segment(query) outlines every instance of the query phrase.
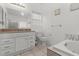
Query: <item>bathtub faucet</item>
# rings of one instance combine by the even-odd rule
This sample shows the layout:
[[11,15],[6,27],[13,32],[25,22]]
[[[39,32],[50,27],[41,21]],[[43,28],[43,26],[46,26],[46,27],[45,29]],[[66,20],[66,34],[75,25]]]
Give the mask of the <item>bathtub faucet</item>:
[[66,39],[67,40],[78,41],[79,41],[79,35],[75,34],[66,34],[65,40]]

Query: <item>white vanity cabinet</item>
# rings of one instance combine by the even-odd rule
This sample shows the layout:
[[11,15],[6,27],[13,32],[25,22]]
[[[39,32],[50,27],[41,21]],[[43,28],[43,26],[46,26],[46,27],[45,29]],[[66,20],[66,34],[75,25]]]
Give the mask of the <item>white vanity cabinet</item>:
[[35,36],[35,32],[21,32],[19,33],[1,33],[0,36],[0,56],[3,55],[1,56],[12,55],[16,55],[20,53],[22,51],[32,49],[34,46],[35,48],[35,38],[36,40]]
[[10,38],[6,37],[8,38],[6,38],[1,39],[0,37],[0,55],[13,55],[11,54],[15,53],[15,47],[16,49],[15,45],[16,47],[15,43],[15,39],[11,38]]
[[0,55],[10,55],[15,52],[15,39],[11,38],[10,34],[8,33],[0,33]]
[[26,50],[31,49],[34,47],[35,47],[35,41],[36,37],[35,39],[35,33],[33,32],[26,32],[28,33],[24,33],[23,36],[21,32],[21,36],[17,37],[16,40],[16,51],[20,51],[26,49]]
[[25,49],[26,48],[25,43],[26,45],[25,40],[24,38],[16,38],[16,51],[20,51]]

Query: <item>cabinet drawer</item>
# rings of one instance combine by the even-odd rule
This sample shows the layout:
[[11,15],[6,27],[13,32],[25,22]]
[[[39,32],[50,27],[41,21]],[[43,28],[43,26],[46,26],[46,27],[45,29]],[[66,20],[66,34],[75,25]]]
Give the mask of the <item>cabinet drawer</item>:
[[34,36],[30,36],[28,37],[24,38],[27,40],[36,40]]
[[30,39],[35,39],[35,36],[29,36]]
[[3,39],[10,38],[10,34],[6,33],[8,34],[4,33],[6,34],[0,34],[0,39]]
[[15,50],[15,44],[7,44],[9,45],[4,45],[0,46],[0,50],[3,51],[12,49]]
[[15,40],[13,39],[1,39],[0,42],[1,46],[2,44],[5,45],[11,43],[15,43]]
[[1,55],[6,56],[7,55],[11,55],[9,54],[15,53],[15,50],[14,50],[10,49],[12,50],[1,51]]
[[35,33],[26,33],[25,35],[28,37],[29,36],[35,36]]

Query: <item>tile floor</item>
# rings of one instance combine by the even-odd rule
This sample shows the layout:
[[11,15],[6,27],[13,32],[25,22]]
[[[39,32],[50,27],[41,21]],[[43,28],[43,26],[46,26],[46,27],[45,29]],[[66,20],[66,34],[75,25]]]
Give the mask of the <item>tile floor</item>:
[[37,46],[30,50],[20,55],[21,56],[47,56],[47,47],[45,43],[41,43],[43,44],[38,44]]

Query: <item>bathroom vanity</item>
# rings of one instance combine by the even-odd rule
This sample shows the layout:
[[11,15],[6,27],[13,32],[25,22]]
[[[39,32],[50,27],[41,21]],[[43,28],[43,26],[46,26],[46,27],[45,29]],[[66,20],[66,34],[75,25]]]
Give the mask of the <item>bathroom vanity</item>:
[[14,55],[18,55],[23,53],[28,50],[33,49],[31,48],[35,47],[35,39],[36,41],[35,33],[36,32],[32,31],[27,30],[29,31],[25,30],[8,30],[4,31],[6,30],[1,30],[0,33],[0,56],[4,56],[9,55],[7,56]]
[[47,56],[61,56],[61,55],[54,51],[53,50],[55,49],[52,50],[48,48],[47,49]]

